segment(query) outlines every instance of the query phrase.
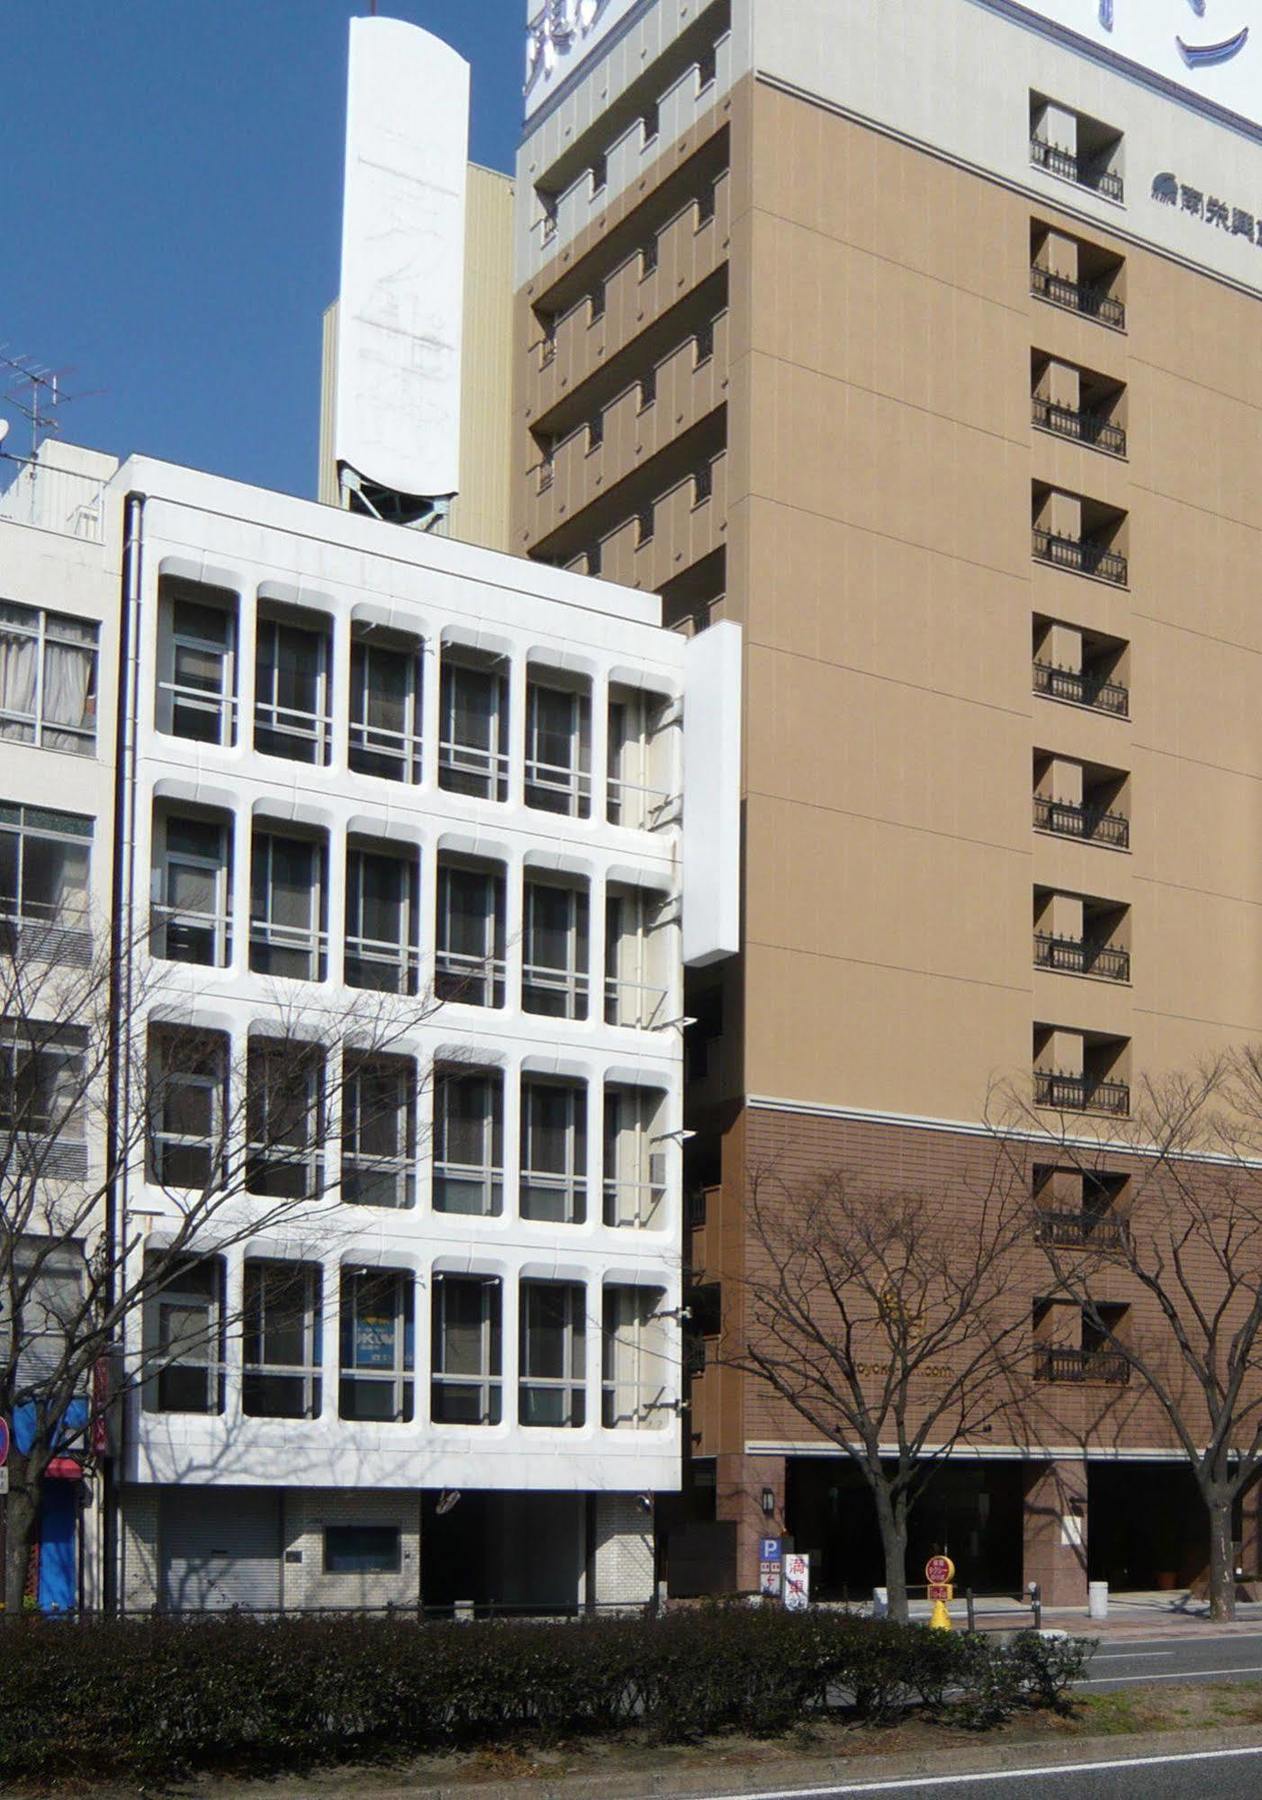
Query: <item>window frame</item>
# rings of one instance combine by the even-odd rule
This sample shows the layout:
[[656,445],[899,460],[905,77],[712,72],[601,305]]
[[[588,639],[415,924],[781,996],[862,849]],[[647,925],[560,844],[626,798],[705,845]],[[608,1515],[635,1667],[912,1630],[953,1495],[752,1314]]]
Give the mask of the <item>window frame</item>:
[[[374,1425],[411,1423],[415,1416],[415,1280],[411,1272],[393,1268],[354,1269],[342,1266],[339,1297],[339,1382],[338,1417],[345,1421]],[[360,1295],[366,1282],[386,1283],[392,1283],[392,1340],[389,1347],[389,1365],[383,1360],[361,1363],[358,1359],[358,1333],[364,1321],[359,1316]],[[359,1412],[347,1404],[360,1390],[388,1392],[388,1416]],[[348,1341],[354,1360],[348,1360]]]
[[[419,929],[420,880],[417,854],[400,855],[387,848],[367,848],[352,841],[347,844],[343,944],[343,978],[345,985],[364,991],[385,992],[414,997],[417,992],[420,954]],[[402,870],[401,894],[398,906],[400,932],[394,940],[368,938],[363,935],[365,874],[371,862],[391,864]],[[353,979],[352,964],[360,965],[361,974],[375,968],[393,973],[394,985]],[[358,914],[359,931],[352,930],[354,913]]]
[[[322,1270],[317,1264],[258,1257],[244,1260],[242,1279],[242,1413],[248,1417],[309,1420],[320,1417],[322,1405]],[[269,1285],[284,1289],[286,1283],[301,1287],[301,1318],[299,1323],[303,1347],[303,1361],[296,1363],[270,1361],[267,1356],[269,1327],[267,1315]],[[283,1410],[253,1402],[264,1383],[296,1385],[299,1402],[297,1410]],[[264,1354],[251,1358],[252,1340]],[[275,1303],[284,1306],[283,1297]]]
[[[505,1177],[504,1150],[505,1083],[503,1069],[450,1064],[437,1066],[434,1073],[433,1150],[431,1185],[431,1209],[445,1215],[492,1218],[503,1214]],[[469,1123],[463,1118],[453,1121],[447,1110],[448,1096],[475,1083],[485,1088],[489,1101],[476,1125],[482,1140],[482,1159],[478,1162],[455,1162],[445,1153],[452,1127]],[[456,1188],[481,1188],[482,1206],[469,1208],[440,1203],[440,1195],[445,1202],[448,1181]]]
[[[424,642],[410,639],[409,646],[371,641],[362,628],[352,631],[348,731],[348,763],[351,770],[362,775],[414,785],[422,780],[423,682]],[[408,676],[404,701],[405,724],[401,731],[370,722],[373,666],[386,658],[394,665],[402,659]],[[394,762],[398,772],[389,772],[380,764]]]
[[[518,1215],[524,1220],[551,1224],[582,1225],[587,1216],[588,1093],[586,1083],[526,1074],[521,1079],[519,1119],[520,1150],[518,1188]],[[554,1128],[534,1116],[535,1100],[545,1095],[562,1098],[566,1117],[562,1128],[563,1167],[555,1170],[536,1166],[538,1152],[537,1137]],[[537,1203],[534,1197],[559,1196],[560,1212],[552,1212]]]
[[[288,980],[322,981],[326,979],[328,951],[327,913],[329,844],[325,836],[309,837],[275,828],[270,822],[255,820],[251,838],[249,962],[250,972]],[[315,877],[308,890],[308,914],[313,923],[303,927],[277,924],[272,916],[275,908],[276,886],[273,874],[275,844],[306,846],[312,854]],[[304,976],[275,971],[263,966],[273,952],[306,954],[308,971]],[[265,899],[262,910],[259,904],[261,895]]]
[[[432,1423],[469,1429],[501,1426],[503,1421],[504,1354],[503,1337],[503,1284],[501,1278],[472,1273],[459,1275],[436,1272],[432,1285],[431,1340],[431,1385],[430,1414]],[[456,1372],[447,1369],[450,1352],[448,1341],[448,1297],[454,1283],[464,1288],[476,1284],[480,1291],[480,1351],[478,1371]],[[462,1388],[476,1390],[477,1420],[448,1416],[446,1395]]]
[[[327,766],[330,758],[332,728],[330,619],[321,624],[261,613],[256,620],[255,663],[255,689],[253,703],[253,745],[254,753],[315,766]],[[277,697],[282,674],[281,633],[298,635],[313,640],[316,647],[314,679],[314,705],[312,709],[284,706]],[[310,745],[311,755],[279,747],[288,740],[297,746]]]
[[[586,1290],[582,1283],[544,1280],[523,1277],[519,1286],[518,1425],[525,1429],[582,1429],[586,1423],[587,1323]],[[534,1357],[552,1349],[538,1340],[557,1327],[531,1318],[536,1300],[540,1305],[559,1299],[564,1316],[560,1325],[560,1360],[565,1373],[559,1376],[538,1375],[531,1369]],[[532,1408],[552,1394],[560,1397],[560,1418],[529,1418]]]
[[[580,1022],[588,1019],[590,988],[590,884],[584,879],[579,886],[571,882],[546,881],[528,874],[524,882],[522,990],[522,1010],[530,1014]],[[561,930],[565,940],[566,961],[559,965],[541,963],[534,946],[541,929],[533,914],[540,903],[537,896],[543,893],[567,895],[568,916]],[[542,1003],[555,996],[560,1002],[559,1007]]]
[[[99,690],[100,622],[4,599],[0,601],[0,641],[7,637],[23,638],[34,646],[35,663],[31,713],[0,707],[0,742],[9,741],[68,754],[95,755]],[[90,725],[75,725],[47,718],[45,704],[48,687],[48,651],[55,645],[87,655],[88,675],[84,697],[84,717],[91,719]],[[45,742],[45,737],[58,734],[80,740],[74,744]],[[72,629],[58,632],[58,625]]]

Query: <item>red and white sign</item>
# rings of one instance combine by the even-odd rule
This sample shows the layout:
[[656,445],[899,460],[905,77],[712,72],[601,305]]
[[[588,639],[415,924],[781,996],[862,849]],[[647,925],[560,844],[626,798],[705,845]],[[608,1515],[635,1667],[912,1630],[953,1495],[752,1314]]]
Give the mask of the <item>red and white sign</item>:
[[946,1602],[952,1599],[952,1590],[949,1584],[945,1583],[929,1584],[928,1593],[928,1599],[932,1602]]
[[950,1558],[942,1555],[937,1555],[930,1557],[925,1566],[925,1578],[930,1587],[945,1585],[951,1582],[955,1573],[955,1567]]

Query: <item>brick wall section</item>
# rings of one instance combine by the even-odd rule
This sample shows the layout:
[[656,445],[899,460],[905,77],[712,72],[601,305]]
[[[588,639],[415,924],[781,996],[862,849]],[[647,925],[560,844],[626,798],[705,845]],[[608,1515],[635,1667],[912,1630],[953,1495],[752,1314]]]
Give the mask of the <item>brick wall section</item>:
[[593,1564],[593,1598],[598,1606],[647,1604],[654,1596],[655,1566],[651,1517],[634,1494],[598,1494],[595,1498],[595,1540]]
[[[420,1493],[411,1492],[384,1492],[311,1489],[286,1491],[284,1513],[283,1603],[287,1609],[353,1607],[416,1606],[420,1590]],[[398,1526],[401,1556],[398,1573],[326,1573],[324,1567],[324,1529],[326,1525]],[[301,1563],[289,1560],[293,1555],[301,1555]]]
[[120,1588],[121,1604],[125,1612],[149,1610],[160,1603],[158,1549],[159,1489],[132,1486],[122,1495],[122,1572]]
[[1086,1467],[1081,1461],[1061,1461],[1031,1464],[1025,1481],[1023,1581],[1039,1583],[1044,1606],[1086,1605],[1088,1524]]

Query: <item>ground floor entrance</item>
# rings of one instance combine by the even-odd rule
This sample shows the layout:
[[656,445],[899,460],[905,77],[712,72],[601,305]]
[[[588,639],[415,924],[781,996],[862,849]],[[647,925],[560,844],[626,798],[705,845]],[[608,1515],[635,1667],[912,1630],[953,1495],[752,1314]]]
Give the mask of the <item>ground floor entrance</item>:
[[[1033,1582],[1047,1607],[1086,1605],[1088,1580],[1105,1581],[1114,1592],[1194,1587],[1207,1576],[1208,1524],[1194,1477],[1180,1458],[1040,1456],[953,1456],[937,1466],[909,1517],[908,1584],[921,1585],[926,1558],[943,1551],[957,1564],[956,1586],[978,1594],[1025,1594]],[[687,1591],[757,1592],[759,1540],[781,1536],[811,1556],[812,1591],[821,1599],[866,1600],[886,1579],[872,1493],[859,1467],[844,1456],[804,1450],[801,1454],[720,1457],[714,1466],[712,1523],[692,1521],[684,1529],[701,1538],[708,1532],[725,1557],[711,1557],[708,1588],[694,1583]],[[1239,1510],[1234,1530],[1246,1579],[1260,1574],[1256,1497]]]
[[184,1484],[177,1486],[131,1486],[122,1490],[119,1591],[125,1612],[201,1612],[236,1608],[260,1612],[410,1608],[439,1613],[467,1604],[478,1610],[529,1613],[646,1605],[654,1596],[652,1513],[647,1497],[631,1494],[269,1488],[224,1484]]

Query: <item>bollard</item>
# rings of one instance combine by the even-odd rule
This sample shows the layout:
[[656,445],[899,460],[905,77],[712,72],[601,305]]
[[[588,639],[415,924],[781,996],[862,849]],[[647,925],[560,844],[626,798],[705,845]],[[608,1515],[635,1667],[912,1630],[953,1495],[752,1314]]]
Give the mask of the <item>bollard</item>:
[[939,1599],[934,1604],[929,1622],[929,1629],[951,1631],[953,1627],[946,1604]]
[[1103,1580],[1088,1583],[1088,1615],[1091,1620],[1107,1620],[1109,1590],[1108,1583]]
[[1042,1611],[1041,1588],[1037,1582],[1029,1582],[1028,1587],[1029,1600],[1033,1615],[1033,1627],[1035,1631],[1041,1630],[1041,1619]]

